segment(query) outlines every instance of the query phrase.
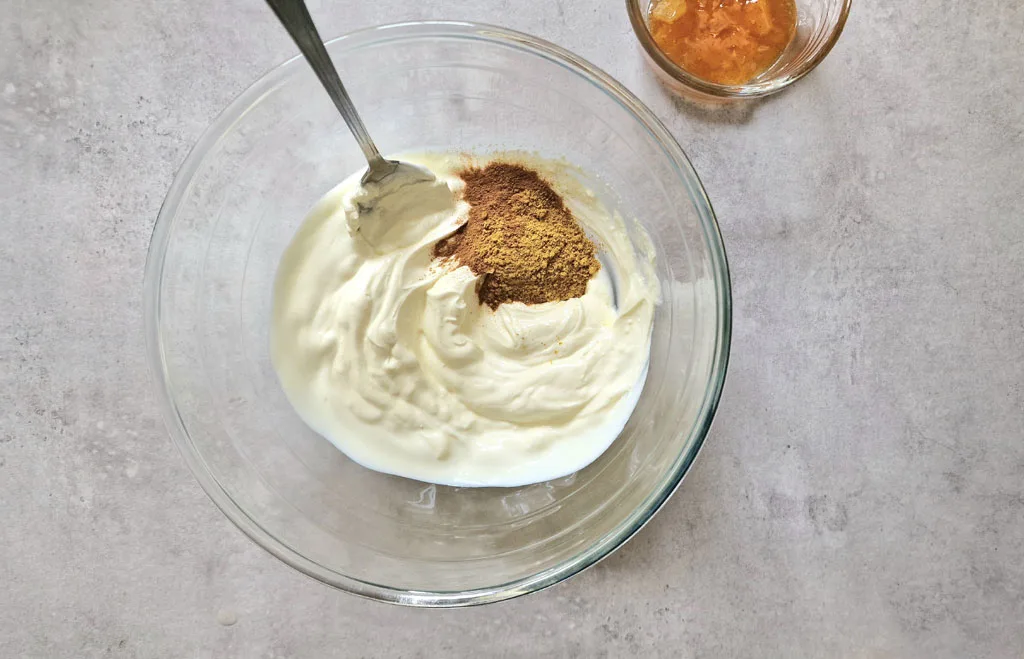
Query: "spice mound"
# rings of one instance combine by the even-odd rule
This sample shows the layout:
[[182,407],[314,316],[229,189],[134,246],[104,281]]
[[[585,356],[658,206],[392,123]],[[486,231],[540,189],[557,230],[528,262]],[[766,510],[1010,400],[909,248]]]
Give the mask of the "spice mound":
[[481,168],[471,168],[459,174],[465,183],[463,197],[470,205],[468,220],[455,234],[439,242],[433,251],[436,257],[452,257],[482,277],[477,292],[480,301],[493,309],[506,302],[533,304],[567,300],[585,295],[588,282],[601,270],[595,248],[559,195],[537,172],[517,164],[493,162]]

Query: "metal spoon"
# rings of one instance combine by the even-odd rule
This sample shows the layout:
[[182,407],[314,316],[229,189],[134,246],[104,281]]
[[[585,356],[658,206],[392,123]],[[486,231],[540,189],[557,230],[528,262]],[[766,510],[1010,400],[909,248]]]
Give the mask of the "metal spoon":
[[268,4],[294,41],[336,106],[362,150],[368,162],[368,169],[361,180],[364,187],[368,184],[380,184],[386,179],[397,174],[405,174],[417,180],[430,180],[434,177],[419,167],[406,163],[384,159],[376,147],[345,89],[321,39],[303,0],[266,0]]

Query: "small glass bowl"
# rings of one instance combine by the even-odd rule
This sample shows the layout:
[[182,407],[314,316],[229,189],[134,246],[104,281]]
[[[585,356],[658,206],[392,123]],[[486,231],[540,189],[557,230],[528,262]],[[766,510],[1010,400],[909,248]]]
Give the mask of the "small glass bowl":
[[633,29],[643,49],[649,64],[666,86],[685,97],[701,101],[720,102],[761,97],[780,91],[808,73],[822,61],[838,40],[846,22],[853,0],[795,0],[797,11],[797,30],[792,42],[773,65],[749,82],[741,85],[724,85],[706,81],[689,73],[672,61],[657,45],[649,29],[649,11],[653,0],[626,0],[627,9]]
[[398,604],[441,607],[493,602],[535,591],[570,577],[609,554],[643,526],[675,490],[703,444],[721,393],[728,359],[732,307],[726,258],[715,217],[695,171],[669,132],[637,98],[604,73],[565,50],[520,33],[469,23],[407,23],[360,31],[329,42],[327,48],[378,145],[386,155],[416,150],[527,151],[577,162],[593,179],[581,182],[625,218],[631,238],[653,247],[662,300],[655,315],[649,372],[638,405],[619,438],[595,463],[568,477],[516,488],[456,488],[394,477],[360,467],[305,425],[284,397],[268,355],[273,279],[282,252],[312,205],[343,178],[365,167],[365,159],[307,64],[297,57],[266,74],[232,103],[204,133],[177,173],[157,220],[148,257],[145,286],[148,349],[169,431],[203,488],[234,523],[267,551],[316,579],[355,594]]

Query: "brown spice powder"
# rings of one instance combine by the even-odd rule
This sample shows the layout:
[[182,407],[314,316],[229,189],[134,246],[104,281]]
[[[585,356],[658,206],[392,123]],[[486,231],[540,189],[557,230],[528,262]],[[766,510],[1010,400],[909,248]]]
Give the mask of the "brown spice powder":
[[565,300],[582,296],[586,291],[587,283],[600,269],[594,244],[586,235],[560,197],[537,172],[517,164],[495,162],[480,168],[470,168],[459,174],[465,182],[464,198],[470,205],[468,221],[453,235],[437,243],[434,249],[435,258],[454,258],[477,274],[483,276],[477,292],[481,302],[494,309],[504,302],[520,302],[531,304]]

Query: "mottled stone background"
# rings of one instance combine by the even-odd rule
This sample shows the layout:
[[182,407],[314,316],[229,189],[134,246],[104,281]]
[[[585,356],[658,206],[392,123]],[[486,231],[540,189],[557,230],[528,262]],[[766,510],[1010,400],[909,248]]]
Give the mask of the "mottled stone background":
[[145,251],[159,205],[178,164],[213,116],[262,72],[291,55],[294,47],[258,0],[0,0],[0,657],[629,657],[1021,657],[1024,642],[1024,4],[1002,0],[857,0],[844,37],[822,66],[788,92],[740,110],[708,114],[673,101],[645,70],[620,0],[460,0],[311,2],[326,35],[402,19],[453,18],[499,23],[553,40],[608,70],[650,105],[692,157],[719,215],[733,271],[735,318],[732,364],[721,408],[703,453],[677,495],[640,535],[603,564],[556,588],[499,606],[435,613],[373,604],[323,587],[279,563],[242,536],[202,493],[164,431],[144,357],[141,300]]

